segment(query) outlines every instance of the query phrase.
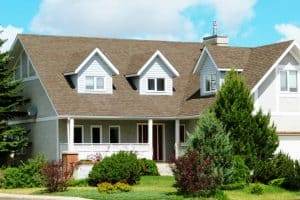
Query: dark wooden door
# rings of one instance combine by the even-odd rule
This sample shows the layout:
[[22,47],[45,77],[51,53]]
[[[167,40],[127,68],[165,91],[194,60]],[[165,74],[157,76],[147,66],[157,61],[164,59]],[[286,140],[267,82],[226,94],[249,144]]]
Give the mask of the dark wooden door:
[[160,161],[164,160],[163,159],[163,133],[164,135],[163,125],[161,124],[154,124],[153,127],[153,160]]

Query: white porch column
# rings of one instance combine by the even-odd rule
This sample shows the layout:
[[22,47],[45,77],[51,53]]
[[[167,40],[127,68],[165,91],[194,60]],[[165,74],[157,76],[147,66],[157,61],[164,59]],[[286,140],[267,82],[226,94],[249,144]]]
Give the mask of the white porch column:
[[68,143],[68,152],[74,152],[74,119],[72,118],[68,118],[67,123],[67,127]]
[[175,158],[177,159],[179,157],[180,143],[180,121],[181,120],[177,119],[175,121]]
[[153,155],[153,121],[154,120],[150,119],[148,121],[148,137],[149,151],[149,155],[150,153],[149,158],[150,159],[152,159]]

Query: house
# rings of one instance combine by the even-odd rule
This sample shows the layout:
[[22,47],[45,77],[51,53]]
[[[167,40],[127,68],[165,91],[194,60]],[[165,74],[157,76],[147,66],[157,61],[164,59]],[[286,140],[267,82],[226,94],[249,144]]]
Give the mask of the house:
[[32,100],[26,108],[30,118],[14,120],[11,124],[19,124],[30,130],[33,154],[42,153],[50,160],[58,159],[65,155],[72,155],[81,160],[89,159],[90,156],[100,153],[103,157],[119,151],[135,151],[138,156],[165,162],[171,161],[181,154],[188,134],[193,131],[197,118],[214,100],[216,91],[221,87],[226,73],[233,68],[243,75],[250,88],[255,101],[255,107],[271,113],[271,117],[276,125],[280,141],[279,149],[289,154],[296,159],[300,159],[300,93],[299,89],[300,51],[298,44],[294,41],[289,41],[251,48],[229,46],[227,37],[215,35],[204,38],[202,43],[133,40],[54,36],[26,35],[17,35],[12,51],[18,69],[15,75],[15,79],[22,79],[24,83],[24,95]]

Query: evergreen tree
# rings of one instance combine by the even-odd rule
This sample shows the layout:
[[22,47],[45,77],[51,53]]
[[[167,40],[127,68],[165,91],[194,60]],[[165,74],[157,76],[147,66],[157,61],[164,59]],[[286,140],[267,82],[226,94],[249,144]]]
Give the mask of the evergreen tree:
[[[27,131],[20,127],[8,124],[8,120],[13,119],[18,116],[23,112],[19,112],[18,109],[24,102],[24,98],[20,95],[22,90],[21,81],[14,81],[14,77],[15,69],[11,64],[12,59],[9,52],[0,53],[0,159],[0,164],[4,162],[8,155],[13,152],[18,152],[22,150],[28,145]],[[0,47],[5,42],[0,40]]]
[[196,127],[194,131],[190,136],[187,142],[188,146],[188,150],[193,151],[195,150],[200,153],[200,155],[204,156],[205,158],[208,157],[213,160],[215,166],[221,173],[225,173],[225,171],[231,167],[232,155],[232,146],[230,142],[229,135],[225,131],[221,123],[215,116],[213,112],[206,112],[198,119]]

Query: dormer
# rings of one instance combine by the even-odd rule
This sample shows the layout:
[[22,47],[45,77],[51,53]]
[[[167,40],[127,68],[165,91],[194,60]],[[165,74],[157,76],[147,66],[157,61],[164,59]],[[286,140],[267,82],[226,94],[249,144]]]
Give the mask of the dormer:
[[126,77],[132,79],[132,83],[141,95],[173,95],[173,79],[179,76],[178,72],[175,68],[159,50],[157,50],[146,62],[143,66],[140,67],[138,71],[134,74],[127,75]]
[[84,61],[78,66],[74,72],[65,73],[66,78],[71,82],[78,93],[104,94],[113,94],[113,81],[112,77],[119,74],[118,70],[102,52],[100,49],[97,48],[92,51]]

